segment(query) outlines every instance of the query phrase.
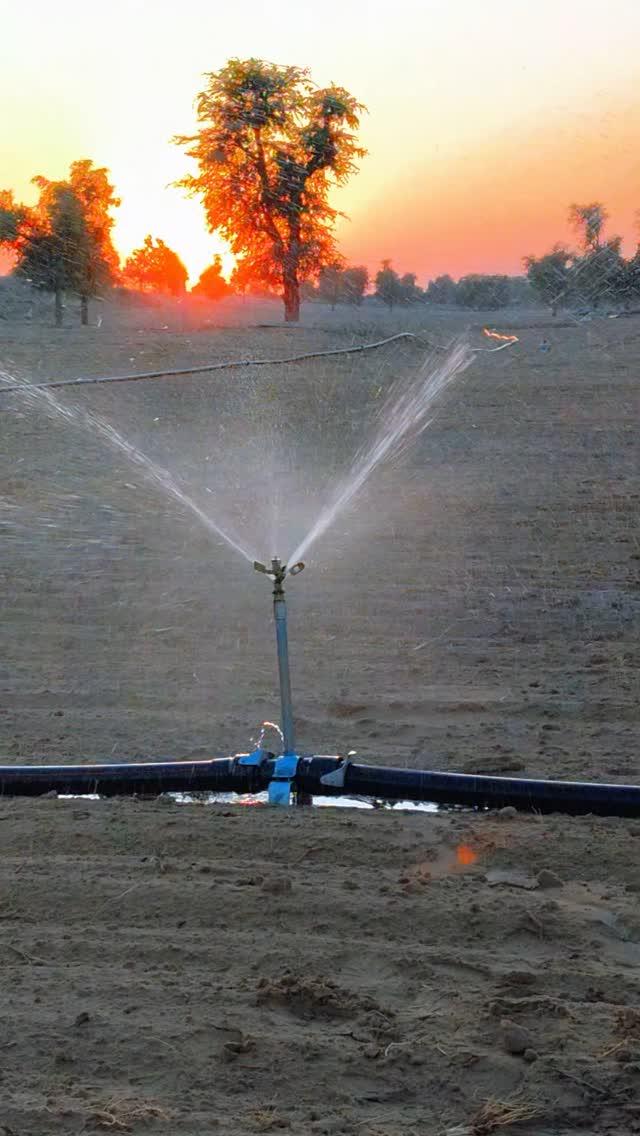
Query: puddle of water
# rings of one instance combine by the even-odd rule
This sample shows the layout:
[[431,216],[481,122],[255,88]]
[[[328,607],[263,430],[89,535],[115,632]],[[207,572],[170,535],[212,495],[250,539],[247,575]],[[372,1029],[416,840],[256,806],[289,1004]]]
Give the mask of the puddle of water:
[[[311,805],[321,807],[334,807],[364,809],[373,809],[383,807],[396,810],[403,810],[433,812],[438,812],[438,806],[434,803],[419,803],[408,801],[389,802],[388,806],[380,806],[365,798],[344,796],[331,797],[313,796]],[[264,792],[258,794],[214,793],[206,794],[205,798],[182,793],[170,793],[166,794],[178,803],[192,803],[198,799],[203,800],[207,804],[228,804],[242,806],[259,806],[268,804],[268,794]]]
[[[171,793],[164,794],[179,805],[200,802],[207,804],[226,804],[238,806],[260,806],[268,804],[268,794],[264,792],[259,794],[213,793],[194,795],[186,793]],[[362,798],[345,796],[330,797],[314,796],[312,800],[312,806],[364,809],[372,810],[381,807],[370,800]],[[421,803],[409,801],[395,801],[381,806],[387,809],[405,811],[418,811],[434,813],[438,811],[438,805],[434,803]],[[58,794],[58,800],[101,800],[100,795],[93,794]]]

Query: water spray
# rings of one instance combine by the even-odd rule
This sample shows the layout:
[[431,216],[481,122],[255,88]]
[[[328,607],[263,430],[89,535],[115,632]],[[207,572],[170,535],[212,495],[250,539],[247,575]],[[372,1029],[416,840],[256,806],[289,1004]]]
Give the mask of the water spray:
[[[512,806],[523,811],[630,816],[640,816],[640,786],[493,777],[355,763],[350,756],[299,755],[296,749],[289,662],[285,581],[303,570],[302,554],[328,527],[378,465],[413,440],[427,427],[430,404],[477,353],[458,343],[438,365],[425,365],[410,387],[394,398],[368,448],[357,455],[349,477],[322,512],[316,523],[290,558],[295,561],[291,568],[274,556],[269,567],[254,560],[255,570],[272,578],[281,707],[282,753],[278,755],[263,748],[264,728],[252,753],[199,761],[163,761],[68,765],[0,765],[0,796],[37,796],[50,793],[77,795],[152,795],[164,793],[257,793],[267,791],[270,804],[310,803],[314,796],[344,797],[349,795],[396,801],[427,802],[478,809]],[[107,424],[92,416],[60,405],[50,392],[25,383],[0,387],[0,394],[16,390],[39,395],[43,405],[66,419],[89,425],[111,446],[146,471],[152,481],[196,516],[251,563],[249,553],[207,516],[175,483],[168,472],[155,465]],[[499,347],[484,350],[498,351],[517,340],[486,329],[488,337],[503,340]],[[126,381],[130,378],[150,378],[165,372],[113,378],[106,381]],[[354,349],[359,351],[379,346],[392,339]]]

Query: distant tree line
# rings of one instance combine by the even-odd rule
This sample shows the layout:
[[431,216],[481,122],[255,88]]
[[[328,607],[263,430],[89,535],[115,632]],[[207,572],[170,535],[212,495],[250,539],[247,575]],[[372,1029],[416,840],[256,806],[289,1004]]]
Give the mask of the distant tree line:
[[[0,191],[0,248],[12,251],[15,273],[34,287],[54,295],[55,324],[62,324],[65,293],[78,296],[81,323],[88,323],[89,301],[114,285],[145,293],[157,293],[180,297],[186,295],[188,273],[178,254],[161,239],[148,235],[121,265],[112,238],[114,211],[120,204],[108,171],[85,159],[72,163],[66,180],[52,181],[39,175],[33,179],[39,193],[36,204],[28,207],[16,201],[11,190]],[[331,246],[331,258],[300,275],[300,294],[303,300],[324,302],[332,307],[376,301],[391,309],[413,305],[442,305],[486,311],[539,300],[555,312],[560,308],[628,307],[640,301],[640,246],[628,260],[622,256],[620,236],[603,237],[608,214],[601,202],[570,206],[569,219],[578,239],[575,250],[557,243],[546,255],[524,257],[525,277],[496,274],[468,274],[456,280],[444,273],[421,287],[414,272],[398,273],[389,259],[385,259],[371,282],[366,266],[346,264]],[[215,302],[231,294],[275,295],[277,291],[263,272],[255,273],[250,257],[240,257],[228,282],[224,277],[221,258],[216,255],[191,289],[192,296]]]
[[[416,273],[407,272],[401,275],[394,269],[391,259],[384,259],[373,281],[373,292],[367,297],[385,304],[390,310],[396,307],[424,304],[446,305],[489,310],[532,301],[533,294],[526,277],[475,274],[465,276],[456,282],[450,275],[442,275],[429,282],[424,289],[419,286]],[[317,284],[310,282],[303,287],[303,299],[326,302],[333,308],[339,304],[361,304],[367,295],[369,276],[365,266],[345,266],[337,263],[321,270]]]
[[416,304],[442,305],[489,310],[522,303],[531,298],[531,291],[525,278],[502,275],[472,274],[461,277],[457,282],[448,274],[439,276],[428,282],[425,289],[420,288],[415,273],[398,274],[394,269],[390,260],[384,260],[375,278],[375,297],[389,307]]

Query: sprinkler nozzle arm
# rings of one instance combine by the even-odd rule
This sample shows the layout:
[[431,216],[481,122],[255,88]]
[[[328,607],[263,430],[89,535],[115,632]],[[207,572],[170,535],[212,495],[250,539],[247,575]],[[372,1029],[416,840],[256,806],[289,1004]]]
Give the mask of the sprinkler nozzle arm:
[[304,562],[300,561],[295,564],[290,568],[281,564],[278,558],[273,558],[270,568],[256,560],[253,563],[254,570],[272,577],[277,580],[283,581],[287,575],[295,576],[302,572],[305,567]]

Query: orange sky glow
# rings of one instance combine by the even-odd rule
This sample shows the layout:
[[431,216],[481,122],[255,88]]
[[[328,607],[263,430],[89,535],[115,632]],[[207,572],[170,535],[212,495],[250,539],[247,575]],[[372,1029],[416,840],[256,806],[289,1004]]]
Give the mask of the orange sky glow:
[[0,118],[0,188],[13,188],[22,200],[33,200],[32,175],[63,178],[72,160],[87,157],[109,167],[122,201],[114,234],[123,257],[150,232],[177,249],[194,281],[216,252],[223,252],[226,270],[233,264],[218,236],[207,233],[201,206],[171,185],[189,168],[184,154],[169,139],[194,127],[193,101],[206,71],[220,68],[230,56],[251,56],[308,66],[318,84],[334,81],[347,87],[370,108],[362,123],[361,138],[370,153],[349,185],[335,194],[333,202],[350,216],[338,226],[339,245],[350,261],[374,269],[388,256],[400,272],[415,271],[421,284],[441,273],[520,272],[522,255],[543,252],[559,239],[568,239],[566,212],[572,201],[603,200],[612,214],[608,232],[622,234],[627,252],[636,247],[635,213],[640,207],[640,91],[637,60],[640,14],[638,0],[535,0],[395,0],[324,0],[321,6],[298,0],[280,0],[277,10],[265,0],[246,0],[232,7],[212,0],[184,0],[180,7],[165,0],[113,0],[93,26],[80,0],[32,1],[29,18],[29,52],[24,52],[24,13],[17,4],[4,14],[0,52],[0,99],[11,111]]

